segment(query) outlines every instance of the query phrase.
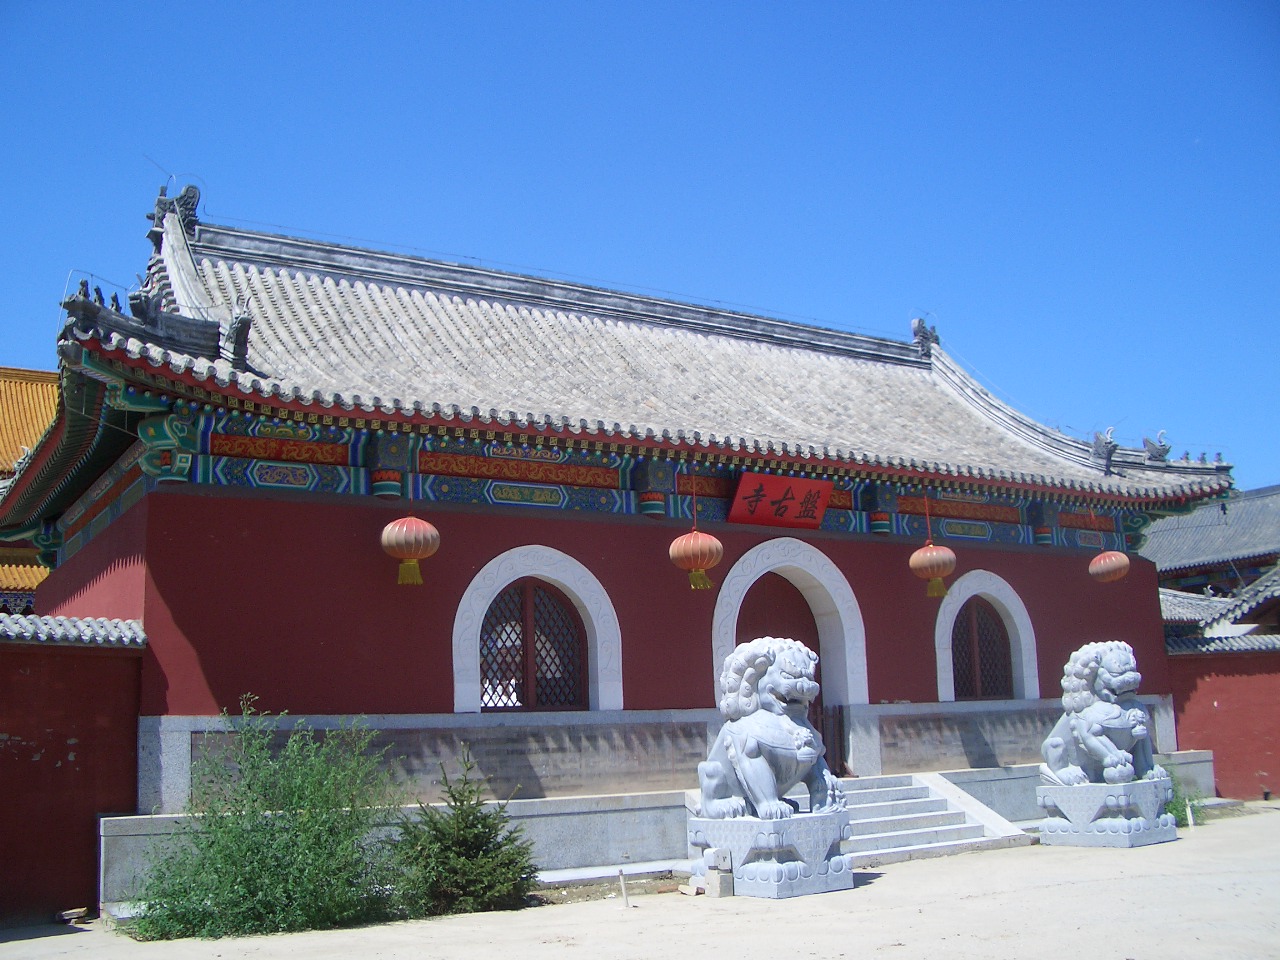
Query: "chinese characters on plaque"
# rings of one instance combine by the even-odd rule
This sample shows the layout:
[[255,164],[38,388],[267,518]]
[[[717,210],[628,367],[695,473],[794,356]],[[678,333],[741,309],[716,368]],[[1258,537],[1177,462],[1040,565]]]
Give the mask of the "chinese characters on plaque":
[[728,522],[815,529],[820,526],[834,485],[829,481],[751,473],[743,473],[733,498],[728,517]]

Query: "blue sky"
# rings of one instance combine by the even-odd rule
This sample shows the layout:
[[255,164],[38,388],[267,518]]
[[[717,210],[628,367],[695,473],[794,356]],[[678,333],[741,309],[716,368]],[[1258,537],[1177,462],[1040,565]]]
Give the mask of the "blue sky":
[[1082,438],[1109,427],[1129,446],[1164,428],[1176,452],[1224,454],[1243,489],[1280,482],[1280,432],[1274,427],[1280,295],[1280,2],[1189,3],[721,3],[501,2],[375,4],[224,2],[199,4],[0,2],[0,115],[3,119],[0,365],[52,368],[62,294],[84,271],[127,289],[146,266],[145,216],[165,179],[201,186],[204,220],[349,242],[653,293],[904,340],[915,315],[937,325],[944,347],[993,391],[1030,416]]

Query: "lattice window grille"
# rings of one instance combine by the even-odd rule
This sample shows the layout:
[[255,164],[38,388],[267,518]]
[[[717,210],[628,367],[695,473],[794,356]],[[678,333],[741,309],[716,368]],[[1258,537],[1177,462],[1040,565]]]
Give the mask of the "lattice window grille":
[[1013,695],[1012,660],[1009,638],[1002,619],[992,605],[981,597],[971,597],[962,607],[953,626],[952,647],[954,692],[956,700],[991,699],[1011,699]]
[[585,634],[577,614],[558,591],[534,579],[524,579],[503,590],[486,613],[481,632],[481,709],[585,709]]

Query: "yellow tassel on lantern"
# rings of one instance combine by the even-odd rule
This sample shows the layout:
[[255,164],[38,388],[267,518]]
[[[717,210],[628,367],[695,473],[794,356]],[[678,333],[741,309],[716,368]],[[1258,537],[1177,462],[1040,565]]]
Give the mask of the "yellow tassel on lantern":
[[689,576],[691,589],[698,590],[702,590],[711,589],[714,585],[707,575],[705,570],[696,569],[690,571]]
[[398,585],[422,585],[423,581],[419,565],[417,559],[402,559],[399,564],[398,581]]
[[947,586],[941,578],[934,577],[928,580],[926,595],[929,598],[940,598],[947,596]]

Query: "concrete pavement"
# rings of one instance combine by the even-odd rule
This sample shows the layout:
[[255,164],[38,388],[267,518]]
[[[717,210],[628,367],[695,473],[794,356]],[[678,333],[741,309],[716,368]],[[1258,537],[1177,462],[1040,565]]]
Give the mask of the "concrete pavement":
[[1134,849],[1087,849],[1035,846],[895,864],[865,873],[857,889],[783,901],[693,898],[671,893],[633,897],[630,910],[615,899],[334,931],[225,940],[139,944],[92,924],[84,928],[53,927],[0,931],[0,960],[171,960],[335,960],[339,958],[390,960],[521,960],[578,955],[587,960],[649,960],[675,954],[697,958],[726,952],[729,957],[886,957],[897,960],[1120,958],[1171,960],[1182,958],[1280,958],[1280,803],[1249,804],[1255,814],[1219,820],[1181,834],[1176,842]]

